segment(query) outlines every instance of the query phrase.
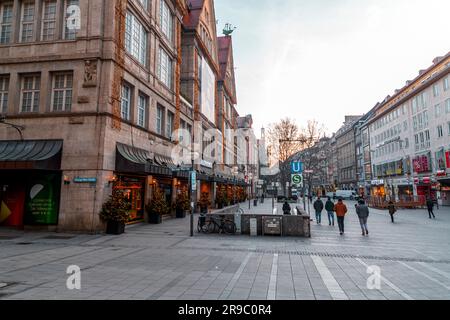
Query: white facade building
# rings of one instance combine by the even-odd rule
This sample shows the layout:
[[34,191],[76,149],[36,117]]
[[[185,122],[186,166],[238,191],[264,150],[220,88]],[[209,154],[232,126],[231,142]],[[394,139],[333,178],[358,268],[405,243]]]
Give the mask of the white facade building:
[[450,205],[450,90],[449,86],[450,62],[450,53],[444,57],[436,58],[430,68],[421,72],[415,80],[409,81],[403,89],[397,91],[393,97],[387,97],[377,110],[369,125],[373,171],[372,196],[389,196],[398,199],[410,196],[422,197],[431,197],[435,199],[440,199],[442,203]]

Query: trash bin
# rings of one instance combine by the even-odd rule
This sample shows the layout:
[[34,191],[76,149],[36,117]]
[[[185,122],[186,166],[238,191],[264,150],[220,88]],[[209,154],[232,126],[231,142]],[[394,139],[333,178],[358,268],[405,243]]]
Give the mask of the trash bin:
[[258,205],[258,199],[255,199],[254,202],[254,206],[257,207]]

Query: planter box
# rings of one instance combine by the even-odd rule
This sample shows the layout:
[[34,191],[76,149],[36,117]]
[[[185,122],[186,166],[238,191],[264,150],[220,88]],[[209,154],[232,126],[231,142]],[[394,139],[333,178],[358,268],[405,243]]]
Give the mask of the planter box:
[[176,218],[181,219],[186,218],[186,211],[182,210],[177,210],[176,213]]
[[149,217],[149,223],[152,224],[161,224],[162,222],[162,215],[158,215],[150,214]]
[[108,221],[107,223],[107,227],[106,234],[115,235],[120,235],[124,233],[125,231],[125,223],[118,222],[114,221]]

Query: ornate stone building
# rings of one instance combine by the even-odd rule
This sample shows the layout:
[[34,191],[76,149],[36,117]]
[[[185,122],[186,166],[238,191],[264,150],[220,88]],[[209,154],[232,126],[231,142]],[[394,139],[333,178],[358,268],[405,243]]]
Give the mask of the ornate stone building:
[[[194,134],[194,120],[200,120],[205,127],[215,127],[219,116],[216,89],[219,70],[213,1],[191,1],[191,6],[180,0],[94,0],[88,1],[68,0],[0,1],[0,112],[2,116],[0,126],[0,225],[67,231],[98,232],[104,228],[98,214],[105,200],[115,188],[127,195],[132,204],[132,220],[138,222],[147,219],[144,208],[156,187],[162,189],[168,202],[173,202],[180,190],[186,190],[188,185],[188,173],[178,171],[171,155],[176,144]],[[208,110],[200,110],[199,60],[204,61],[213,82],[212,89],[205,96],[213,101]],[[213,180],[214,172],[206,171],[203,180]],[[197,12],[198,23],[194,23]],[[181,134],[177,129],[185,129]]]

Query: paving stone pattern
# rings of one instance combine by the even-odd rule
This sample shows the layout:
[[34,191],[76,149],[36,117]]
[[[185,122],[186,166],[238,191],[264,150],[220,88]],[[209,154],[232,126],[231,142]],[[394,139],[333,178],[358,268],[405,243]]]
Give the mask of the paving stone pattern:
[[[329,300],[398,300],[419,299],[450,300],[450,208],[439,208],[436,220],[429,220],[425,210],[400,210],[396,216],[397,222],[393,225],[386,211],[372,210],[369,222],[370,237],[362,237],[354,207],[350,201],[346,225],[347,233],[341,237],[336,227],[329,226],[327,216],[323,214],[321,227],[312,221],[312,239],[296,238],[233,236],[195,234],[194,238],[189,237],[189,218],[165,221],[162,225],[137,225],[128,227],[123,236],[93,235],[57,235],[49,233],[25,232],[0,228],[0,299],[37,299],[156,300]],[[81,290],[69,290],[65,284],[69,276],[66,272],[71,264],[81,267]],[[381,288],[370,290],[367,285],[368,266],[378,266],[381,272]],[[242,205],[247,213],[264,214],[272,212],[272,203],[268,198],[266,203],[248,211],[248,204]]]

